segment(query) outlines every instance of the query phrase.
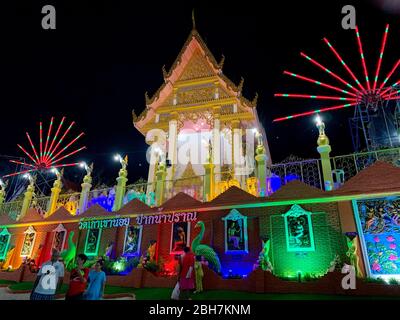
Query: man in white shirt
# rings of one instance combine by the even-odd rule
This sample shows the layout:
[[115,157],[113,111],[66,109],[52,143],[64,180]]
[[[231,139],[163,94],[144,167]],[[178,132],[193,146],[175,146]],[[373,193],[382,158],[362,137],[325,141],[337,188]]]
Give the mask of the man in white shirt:
[[43,263],[38,273],[31,295],[30,300],[54,300],[57,292],[60,288],[62,284],[64,275],[64,267],[63,263],[59,261],[59,253],[57,250],[53,250],[51,260]]

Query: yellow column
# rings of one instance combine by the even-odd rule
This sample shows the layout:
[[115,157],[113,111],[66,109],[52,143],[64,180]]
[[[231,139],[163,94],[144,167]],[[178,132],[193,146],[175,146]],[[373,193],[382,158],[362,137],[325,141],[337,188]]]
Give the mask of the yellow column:
[[88,167],[85,163],[85,168],[87,173],[84,178],[82,183],[81,186],[82,187],[79,202],[79,208],[77,214],[79,214],[83,213],[86,209],[88,205],[89,198],[89,194],[92,186],[92,179],[91,175],[93,168],[93,163],[89,166]]
[[267,172],[266,164],[267,158],[266,151],[262,143],[261,134],[258,133],[258,144],[256,150],[256,154],[255,158],[257,166],[257,172],[256,170],[258,181],[259,179],[259,188],[258,192],[259,196],[266,196],[267,194],[267,182],[266,184]]
[[124,159],[120,156],[120,162],[122,167],[119,172],[119,175],[117,179],[116,192],[113,208],[112,211],[117,211],[121,208],[123,203],[123,199],[125,195],[127,179],[128,172],[127,169],[128,159],[127,155]]
[[63,173],[63,169],[61,172],[57,171],[56,172],[57,178],[54,182],[53,187],[51,190],[51,195],[47,210],[45,214],[45,218],[49,217],[54,211],[56,211],[59,195],[62,189],[62,181],[61,181]]
[[166,167],[164,162],[160,162],[156,173],[156,205],[159,206],[164,202],[164,192],[165,180],[167,172],[166,171]]
[[332,191],[333,187],[332,169],[329,155],[331,151],[331,147],[329,144],[329,140],[325,133],[325,125],[318,116],[316,125],[319,131],[319,136],[317,142],[318,145],[317,150],[320,154],[324,185],[326,191]]
[[34,195],[35,187],[34,185],[36,178],[29,175],[28,176],[30,182],[27,188],[27,190],[24,194],[24,198],[21,210],[19,215],[17,219],[18,220],[25,216],[30,206],[32,199]]

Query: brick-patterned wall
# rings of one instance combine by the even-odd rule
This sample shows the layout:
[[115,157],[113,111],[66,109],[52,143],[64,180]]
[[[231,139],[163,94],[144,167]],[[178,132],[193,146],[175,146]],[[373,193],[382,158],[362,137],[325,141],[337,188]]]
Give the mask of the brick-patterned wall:
[[291,206],[282,206],[266,208],[266,215],[260,218],[260,225],[261,235],[268,235],[271,239],[271,247],[270,256],[276,274],[284,276],[294,276],[299,271],[304,275],[305,273],[316,274],[324,274],[327,270],[336,253],[345,260],[345,244],[341,229],[338,208],[336,203],[328,203],[326,204],[312,204],[302,205],[303,209],[312,212],[311,218],[314,236],[315,247],[315,251],[307,252],[288,252],[286,245],[286,235],[283,214],[289,210]]

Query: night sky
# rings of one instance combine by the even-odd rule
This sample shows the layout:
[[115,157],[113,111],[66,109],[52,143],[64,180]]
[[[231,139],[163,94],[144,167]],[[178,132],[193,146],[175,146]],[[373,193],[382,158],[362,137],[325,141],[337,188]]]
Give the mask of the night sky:
[[[374,72],[385,24],[390,22],[390,32],[381,72],[382,76],[388,72],[400,55],[400,17],[383,11],[373,1],[246,1],[242,3],[207,1],[170,1],[166,3],[129,1],[98,1],[87,4],[83,1],[56,2],[49,0],[1,5],[1,25],[0,96],[1,112],[0,175],[10,173],[15,167],[9,164],[6,156],[23,156],[15,144],[20,143],[28,146],[25,134],[26,129],[37,139],[39,120],[48,124],[52,115],[59,121],[64,114],[68,119],[76,121],[75,136],[82,130],[87,134],[81,141],[89,148],[73,159],[95,163],[96,183],[102,182],[111,185],[116,177],[120,166],[111,159],[116,152],[129,155],[129,178],[132,183],[140,177],[147,178],[146,145],[140,133],[133,127],[131,113],[133,107],[138,113],[145,108],[144,93],[148,90],[150,97],[163,82],[161,69],[164,64],[168,71],[191,31],[191,12],[194,7],[197,29],[218,61],[225,54],[224,74],[237,84],[244,77],[244,96],[251,100],[259,92],[258,111],[268,137],[273,162],[279,162],[291,154],[306,158],[318,157],[316,150],[317,130],[311,118],[294,119],[286,122],[272,123],[273,118],[336,104],[335,101],[320,102],[295,99],[273,98],[274,92],[285,92],[328,95],[336,92],[283,75],[285,69],[335,85],[340,84],[299,56],[302,50],[350,81],[348,75],[322,41],[324,35],[330,40],[359,78],[363,76],[354,30],[343,30],[341,26],[342,15],[341,9],[344,4],[354,4],[357,11],[357,17],[371,78]],[[347,120],[352,114],[351,109],[323,114],[334,155],[353,152]],[[57,30],[43,30],[41,26],[41,7],[46,4],[55,5],[57,12]],[[69,179],[79,181],[81,177],[79,171],[69,169]],[[398,80],[400,72],[391,79]]]

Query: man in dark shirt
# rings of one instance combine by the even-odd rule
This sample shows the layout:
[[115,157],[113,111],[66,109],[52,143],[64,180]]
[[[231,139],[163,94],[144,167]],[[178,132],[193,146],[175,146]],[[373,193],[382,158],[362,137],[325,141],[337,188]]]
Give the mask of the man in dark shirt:
[[83,294],[85,291],[89,272],[89,268],[85,268],[84,265],[88,258],[85,254],[79,254],[77,257],[77,267],[71,271],[69,288],[66,294],[66,300],[83,300]]

